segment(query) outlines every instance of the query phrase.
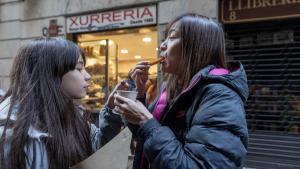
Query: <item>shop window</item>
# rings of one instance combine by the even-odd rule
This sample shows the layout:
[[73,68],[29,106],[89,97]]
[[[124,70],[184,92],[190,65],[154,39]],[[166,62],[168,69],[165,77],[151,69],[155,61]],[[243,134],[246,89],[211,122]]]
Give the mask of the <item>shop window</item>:
[[[86,56],[86,69],[91,75],[91,84],[88,90],[88,95],[81,101],[87,110],[93,113],[97,113],[103,106],[108,96],[117,83],[127,78],[129,70],[137,63],[140,61],[146,60],[151,61],[157,59],[157,32],[155,27],[146,27],[144,28],[126,29],[106,32],[88,33],[77,35],[77,41],[84,51]],[[150,79],[155,79],[157,75],[157,66],[152,66],[149,71],[150,75]]]

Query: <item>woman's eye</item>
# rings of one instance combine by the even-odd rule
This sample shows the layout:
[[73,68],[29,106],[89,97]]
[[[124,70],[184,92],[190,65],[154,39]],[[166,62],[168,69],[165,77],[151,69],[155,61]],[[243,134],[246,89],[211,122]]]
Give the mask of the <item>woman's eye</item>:
[[172,41],[178,39],[178,37],[176,36],[170,36],[168,39]]
[[177,33],[174,31],[172,31],[169,35],[169,37],[176,37]]
[[171,39],[175,39],[179,37],[174,33],[173,33],[171,34],[170,34],[168,38]]

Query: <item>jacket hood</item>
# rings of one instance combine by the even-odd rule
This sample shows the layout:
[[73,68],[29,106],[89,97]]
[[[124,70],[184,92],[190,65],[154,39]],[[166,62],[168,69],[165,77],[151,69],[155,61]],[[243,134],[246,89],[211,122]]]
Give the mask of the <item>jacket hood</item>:
[[192,82],[193,80],[194,79],[200,79],[201,83],[221,83],[225,85],[233,90],[240,96],[244,103],[245,103],[249,95],[248,88],[246,73],[241,63],[239,62],[229,62],[228,67],[229,73],[221,75],[218,75],[210,74],[211,71],[217,68],[216,66],[212,65],[210,65],[202,69],[193,77]]
[[[0,121],[5,121],[7,118],[11,104],[11,97],[8,97],[0,103]],[[46,133],[41,132],[36,129],[32,126],[31,125],[28,131],[28,134],[30,138],[37,139],[39,140],[42,137],[48,137],[48,134]],[[17,106],[14,106],[12,109],[12,113],[10,117],[11,122],[12,121],[16,121],[17,117],[16,114],[17,110]],[[8,137],[12,135],[13,131],[11,128],[7,128],[6,131],[6,137]],[[0,137],[2,136],[4,129],[4,124],[0,123]]]

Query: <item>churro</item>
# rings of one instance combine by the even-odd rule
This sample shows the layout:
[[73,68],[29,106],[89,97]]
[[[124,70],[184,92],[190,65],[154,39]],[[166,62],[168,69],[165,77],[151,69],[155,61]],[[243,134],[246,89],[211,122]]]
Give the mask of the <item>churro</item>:
[[149,63],[150,66],[157,64],[163,61],[164,59],[165,61],[165,57],[160,57],[160,58],[154,61],[150,62]]

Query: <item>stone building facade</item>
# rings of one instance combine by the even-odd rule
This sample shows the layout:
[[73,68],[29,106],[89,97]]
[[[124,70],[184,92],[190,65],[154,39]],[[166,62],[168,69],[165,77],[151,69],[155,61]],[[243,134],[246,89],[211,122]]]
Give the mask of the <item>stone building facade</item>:
[[49,34],[49,25],[51,20],[56,20],[56,25],[59,25],[59,30],[56,36],[65,38],[69,37],[66,31],[66,17],[84,14],[91,14],[104,11],[110,11],[148,5],[155,5],[157,13],[157,21],[154,26],[156,27],[158,44],[160,43],[165,25],[176,16],[185,12],[195,12],[215,18],[217,17],[217,0],[135,0],[0,0],[0,88],[7,90],[9,83],[9,73],[12,66],[12,62],[13,58],[16,54],[17,50],[22,44],[26,43],[32,39],[40,37]]

